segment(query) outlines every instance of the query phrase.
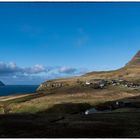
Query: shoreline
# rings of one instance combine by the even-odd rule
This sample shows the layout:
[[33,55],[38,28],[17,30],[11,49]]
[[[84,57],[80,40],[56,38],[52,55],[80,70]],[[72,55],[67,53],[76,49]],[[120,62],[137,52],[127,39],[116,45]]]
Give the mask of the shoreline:
[[24,97],[28,96],[32,94],[35,94],[35,92],[31,93],[27,93],[15,94],[4,96],[0,96],[0,101],[6,101],[10,100]]
[[7,85],[5,86],[0,88],[0,101],[6,101],[12,99],[10,100],[15,99],[22,97],[28,96],[32,94],[36,93],[36,88],[37,90],[38,85],[19,85],[21,86],[17,85]]

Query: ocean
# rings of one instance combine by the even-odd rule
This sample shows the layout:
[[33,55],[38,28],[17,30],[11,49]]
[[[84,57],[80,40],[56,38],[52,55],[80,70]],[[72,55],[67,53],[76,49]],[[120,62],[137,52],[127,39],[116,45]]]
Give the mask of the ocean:
[[36,90],[39,85],[8,85],[4,86],[0,86],[0,96],[5,96],[15,94],[30,93],[32,93],[36,91]]

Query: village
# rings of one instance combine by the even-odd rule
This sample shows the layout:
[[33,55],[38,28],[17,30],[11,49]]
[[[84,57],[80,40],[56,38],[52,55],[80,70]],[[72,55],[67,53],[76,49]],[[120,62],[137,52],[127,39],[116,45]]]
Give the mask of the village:
[[91,79],[93,80],[86,81],[84,84],[84,86],[87,86],[92,87],[96,89],[102,89],[110,85],[115,86],[120,86],[128,88],[139,89],[140,88],[140,84],[138,84],[131,82],[121,79],[106,79],[108,80],[104,79]]
[[[131,89],[140,89],[140,84],[136,83],[135,83],[121,79],[97,79],[83,80],[79,80],[78,78],[76,83],[75,81],[75,85],[79,85],[83,87],[87,87],[95,89],[103,89],[108,87],[109,86],[116,86],[123,87]],[[70,83],[66,82],[55,82],[50,80],[50,81],[45,82],[47,83],[42,84],[38,87],[37,91],[41,91],[41,89],[45,88],[46,90],[55,89],[61,88],[64,87],[69,87],[70,85]]]

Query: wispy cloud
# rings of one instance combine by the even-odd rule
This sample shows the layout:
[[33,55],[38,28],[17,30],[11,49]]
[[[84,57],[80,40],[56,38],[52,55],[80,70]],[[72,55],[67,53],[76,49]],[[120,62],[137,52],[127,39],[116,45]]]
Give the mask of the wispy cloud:
[[24,73],[31,74],[36,74],[44,72],[48,72],[49,70],[49,69],[42,65],[37,64],[31,67],[25,68],[23,70]]
[[7,63],[1,62],[0,63],[0,80],[3,80],[7,82],[5,83],[12,84],[38,84],[44,81],[44,80],[57,78],[73,76],[84,74],[86,71],[87,73],[87,69],[79,68],[75,68],[63,66],[46,66],[39,64],[33,65],[35,66],[27,67],[21,67],[16,65],[16,63],[12,62]]
[[10,74],[17,73],[22,71],[22,69],[16,65],[16,64],[12,62],[8,63],[0,62],[0,75],[3,75],[8,74],[9,75]]
[[42,65],[40,65],[38,64],[31,67],[29,67],[23,68],[16,65],[16,63],[12,62],[8,63],[0,62],[0,77],[2,75],[17,74],[36,74],[44,72],[48,71],[47,70],[47,68],[46,68]]
[[61,73],[72,74],[76,72],[78,70],[76,68],[64,67],[59,67],[61,68],[57,70]]
[[76,41],[76,46],[81,47],[85,46],[85,44],[86,46],[89,40],[89,37],[86,33],[84,29],[84,28],[79,27],[78,29],[77,27],[77,33],[78,33]]
[[77,37],[76,45],[79,47],[85,46],[86,45],[88,41],[88,37],[86,36],[82,36],[78,38]]

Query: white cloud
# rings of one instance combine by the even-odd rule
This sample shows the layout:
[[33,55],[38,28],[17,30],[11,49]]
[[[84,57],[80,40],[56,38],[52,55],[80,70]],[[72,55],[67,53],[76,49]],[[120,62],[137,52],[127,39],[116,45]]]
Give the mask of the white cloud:
[[58,71],[61,73],[71,74],[75,73],[77,69],[68,67],[61,67]]
[[12,62],[8,63],[0,62],[0,80],[3,80],[7,82],[5,83],[22,84],[26,84],[24,83],[31,84],[31,83],[33,84],[42,82],[49,79],[53,79],[57,78],[73,76],[78,75],[84,74],[86,72],[85,69],[79,69],[70,67],[60,66],[49,67],[39,64],[33,65],[35,66],[27,67],[21,67],[16,65],[16,63]]
[[25,68],[24,71],[25,74],[36,74],[44,72],[47,72],[47,68],[45,68],[45,66],[37,64],[32,67]]
[[16,66],[16,64],[12,62],[8,63],[0,62],[0,75],[3,74],[8,74],[18,72],[21,70],[20,68]]

